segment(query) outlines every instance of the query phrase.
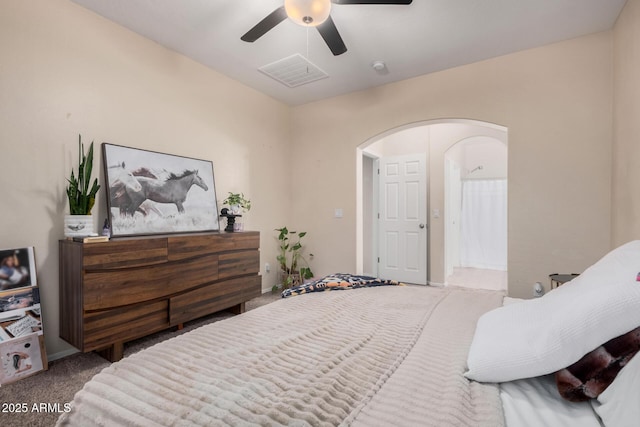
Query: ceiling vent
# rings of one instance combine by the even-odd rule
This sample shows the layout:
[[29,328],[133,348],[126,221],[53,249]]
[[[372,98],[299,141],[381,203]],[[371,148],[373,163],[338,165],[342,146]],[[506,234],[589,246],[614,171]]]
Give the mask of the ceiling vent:
[[295,54],[259,68],[259,71],[291,88],[299,86],[328,77],[328,74],[299,54]]

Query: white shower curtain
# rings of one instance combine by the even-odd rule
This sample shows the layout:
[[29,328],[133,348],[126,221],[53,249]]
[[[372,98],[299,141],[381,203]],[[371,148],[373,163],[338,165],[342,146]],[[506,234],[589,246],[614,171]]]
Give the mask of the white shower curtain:
[[462,267],[468,267],[507,271],[507,179],[500,180],[463,180],[462,185],[462,194],[460,254],[460,263]]

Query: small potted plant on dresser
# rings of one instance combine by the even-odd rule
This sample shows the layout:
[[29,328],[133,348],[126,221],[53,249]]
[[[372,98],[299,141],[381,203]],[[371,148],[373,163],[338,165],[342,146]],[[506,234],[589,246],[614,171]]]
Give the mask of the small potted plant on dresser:
[[[229,192],[229,194],[225,200],[223,200],[223,204],[228,205],[230,210],[233,215],[241,217],[241,214],[247,212],[251,209],[251,201],[245,197],[243,193],[237,193]],[[243,225],[241,221],[235,220],[233,227],[233,231],[243,231]]]
[[79,134],[78,151],[79,164],[76,176],[73,169],[68,182],[68,186],[66,191],[69,204],[69,214],[65,215],[64,224],[64,233],[65,237],[84,236],[94,234],[94,226],[91,211],[95,203],[96,195],[100,187],[96,177],[91,185],[91,178],[93,163],[93,141],[90,145],[87,153],[85,156],[84,147]]
[[[278,238],[279,244],[279,252],[277,259],[280,269],[281,279],[279,284],[273,286],[272,291],[275,292],[281,289],[287,289],[296,286],[301,285],[303,281],[313,277],[313,273],[311,270],[307,261],[303,255],[303,246],[301,240],[308,233],[304,232],[289,231],[287,227],[274,230],[279,232]],[[313,254],[308,254],[311,259]]]

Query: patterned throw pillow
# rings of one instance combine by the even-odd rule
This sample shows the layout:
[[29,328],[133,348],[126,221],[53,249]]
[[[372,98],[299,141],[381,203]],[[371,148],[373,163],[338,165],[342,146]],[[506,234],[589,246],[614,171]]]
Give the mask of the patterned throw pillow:
[[577,362],[566,368],[555,373],[556,383],[561,396],[570,401],[576,402],[583,401],[598,397],[613,381],[618,373],[640,349],[640,327],[611,340],[587,354]]
[[385,280],[373,277],[340,273],[330,275],[315,281],[310,282],[282,291],[282,298],[313,292],[317,292],[341,289],[353,289],[363,287],[367,287],[387,285],[402,285],[398,282],[393,280]]

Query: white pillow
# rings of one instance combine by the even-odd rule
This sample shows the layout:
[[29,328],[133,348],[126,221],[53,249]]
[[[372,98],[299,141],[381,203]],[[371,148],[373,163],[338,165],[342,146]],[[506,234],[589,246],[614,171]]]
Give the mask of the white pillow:
[[600,416],[605,426],[610,427],[636,427],[640,421],[640,376],[640,357],[638,352],[618,374],[613,382],[598,396],[597,400],[592,400],[592,404],[596,413]]
[[548,374],[569,366],[600,345],[639,326],[640,322],[640,283],[635,280],[640,270],[640,240],[630,242],[612,251],[573,280],[539,298],[501,307],[485,314],[479,319],[468,357],[466,378],[482,382],[502,382]]

